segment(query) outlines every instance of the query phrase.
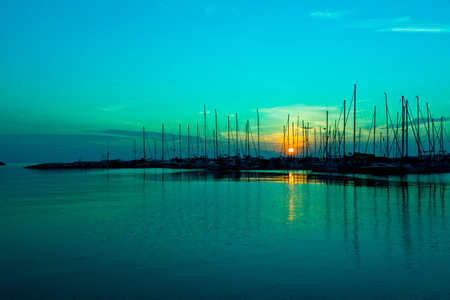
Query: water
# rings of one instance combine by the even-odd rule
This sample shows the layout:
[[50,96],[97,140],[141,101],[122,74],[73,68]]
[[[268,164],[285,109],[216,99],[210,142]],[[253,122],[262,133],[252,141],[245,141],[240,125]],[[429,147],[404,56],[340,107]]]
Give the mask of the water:
[[97,170],[62,170],[44,171],[23,169],[18,165],[0,167],[0,299],[289,299],[450,299],[450,218],[445,208],[450,207],[449,174],[390,176],[312,174],[308,172],[233,172],[220,174],[203,171],[183,171],[152,169]]

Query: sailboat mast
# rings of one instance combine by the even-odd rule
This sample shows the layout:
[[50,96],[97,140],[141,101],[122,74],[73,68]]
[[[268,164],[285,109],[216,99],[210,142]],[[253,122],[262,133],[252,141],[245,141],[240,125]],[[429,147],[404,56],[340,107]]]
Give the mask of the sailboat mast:
[[405,103],[405,136],[406,134],[405,141],[405,157],[408,157],[408,152],[409,148],[408,146],[409,142],[408,139],[409,135],[408,133],[409,125],[408,127],[409,119],[409,109],[408,100],[406,100]]
[[305,157],[308,157],[309,153],[309,126],[309,122],[307,122],[307,127],[305,128],[308,128],[308,130],[306,132],[306,141],[305,146],[306,144],[306,150]]
[[443,117],[441,117],[441,131],[440,136],[441,134],[440,143],[441,141],[440,146],[440,151],[441,155],[444,155],[443,142],[444,141],[443,136]]
[[373,146],[373,151],[375,157],[376,155],[376,151],[375,153],[376,149],[376,105],[374,108],[374,129]]
[[317,158],[318,157],[317,152],[317,141],[316,136],[317,138],[316,132],[316,128],[314,128],[314,156]]
[[199,157],[199,149],[200,145],[199,140],[199,125],[197,122],[197,155],[196,155],[198,159]]
[[236,112],[236,156],[239,156],[239,142],[238,127],[238,115]]
[[420,123],[419,110],[420,112],[419,103],[419,98],[420,97],[416,96],[417,102],[417,140],[418,154],[419,158],[421,156],[421,152],[420,145],[421,144],[420,139]]
[[204,123],[205,131],[204,129],[205,135],[205,159],[207,159],[207,132],[206,117],[206,108],[204,104]]
[[302,120],[302,137],[303,143],[302,152],[302,156],[304,157],[306,156],[305,152],[306,154],[305,149],[306,151],[305,147],[306,143],[305,142],[305,127],[304,120]]
[[182,158],[181,151],[181,124],[179,124],[179,153],[180,159]]
[[289,136],[290,138],[289,131],[289,127],[290,127],[289,123],[289,119],[290,115],[288,113],[287,128],[287,146],[286,150],[288,154],[289,152],[288,153],[290,146],[290,141]]
[[389,116],[387,100],[387,95],[388,94],[384,93],[385,94],[386,112],[386,157],[389,158],[389,123],[388,116]]
[[346,155],[345,142],[346,142],[345,138],[346,122],[346,100],[344,100],[344,116],[343,133],[343,155],[344,159]]
[[188,160],[190,157],[190,127],[188,124]]
[[215,108],[215,150],[216,148],[215,158],[218,158],[218,134],[217,127],[218,129],[217,120],[217,111]]
[[428,132],[429,148],[429,154],[431,157],[431,148],[432,150],[431,141],[430,124],[429,110],[428,103],[426,103],[427,111],[427,118],[428,128]]
[[334,156],[337,157],[337,150],[338,152],[337,145],[337,120],[335,120],[335,122],[333,138],[334,152]]
[[258,142],[258,148],[257,155],[259,159],[260,157],[260,140],[259,125],[259,113],[257,108],[257,128],[258,140],[257,138]]
[[354,84],[354,93],[353,97],[354,101],[354,127],[353,144],[353,155],[355,155],[356,149],[356,84]]
[[164,124],[162,124],[162,161],[164,161]]
[[145,145],[145,127],[143,127],[143,145],[144,159],[146,158]]
[[228,144],[228,156],[230,156],[230,118],[228,115],[228,140],[227,138]]
[[247,155],[249,158],[250,154],[250,139],[249,132],[250,132],[249,128],[250,130],[249,125],[249,120],[247,120],[247,142],[246,140],[247,144]]
[[[292,131],[293,147],[292,147],[294,150],[295,146],[295,135],[294,122],[292,122]],[[294,154],[291,154],[291,158],[293,155]]]
[[402,140],[401,155],[401,159],[403,159],[405,153],[404,149],[405,145],[404,141],[405,135],[405,103],[404,96],[402,96]]
[[326,139],[325,152],[327,160],[329,158],[328,155],[328,111],[326,111]]
[[296,158],[300,157],[299,156],[299,151],[298,153],[299,145],[299,137],[300,131],[299,120],[299,116],[297,116],[297,128],[296,143],[297,146],[296,151]]

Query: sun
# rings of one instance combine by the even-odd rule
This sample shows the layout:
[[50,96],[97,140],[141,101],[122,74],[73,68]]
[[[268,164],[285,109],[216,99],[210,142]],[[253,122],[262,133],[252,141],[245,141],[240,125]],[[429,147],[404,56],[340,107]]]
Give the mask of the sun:
[[289,153],[293,153],[294,151],[294,149],[293,148],[289,148],[288,152],[289,150]]

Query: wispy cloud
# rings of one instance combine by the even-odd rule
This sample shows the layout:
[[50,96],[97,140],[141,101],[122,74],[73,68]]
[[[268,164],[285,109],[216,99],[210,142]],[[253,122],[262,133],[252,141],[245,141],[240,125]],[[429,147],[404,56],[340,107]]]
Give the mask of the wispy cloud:
[[446,32],[450,32],[450,29],[446,28],[391,28],[393,29],[384,30],[384,31],[403,32],[430,32],[435,33]]
[[339,117],[339,113],[341,108],[338,106],[327,107],[323,106],[310,106],[299,104],[293,105],[268,108],[263,108],[258,111],[265,116],[263,117],[271,119],[270,124],[272,124],[271,127],[280,127],[286,123],[288,114],[290,115],[291,119],[290,121],[296,123],[298,114],[302,114],[302,119],[300,123],[303,119],[306,127],[308,122],[312,125],[318,125],[322,126],[322,123],[325,122],[326,112],[327,111],[335,117]]
[[[435,33],[450,32],[450,26],[439,26],[427,24],[413,20],[407,16],[397,18],[389,19],[380,19],[358,20],[352,20],[352,27],[361,28],[378,28],[377,31],[403,32],[410,32]],[[418,25],[418,23],[422,23],[422,25]],[[405,24],[402,26],[399,24]]]
[[312,17],[325,18],[331,18],[333,19],[341,17],[343,13],[341,12],[321,12],[318,11],[314,12],[310,12],[310,14],[308,14]]

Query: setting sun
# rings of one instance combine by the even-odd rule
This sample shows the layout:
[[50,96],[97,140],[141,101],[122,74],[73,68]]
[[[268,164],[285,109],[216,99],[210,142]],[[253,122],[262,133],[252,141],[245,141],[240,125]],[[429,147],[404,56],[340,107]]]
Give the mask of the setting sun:
[[289,153],[293,153],[294,151],[294,149],[293,148],[289,148],[288,152],[289,150]]

